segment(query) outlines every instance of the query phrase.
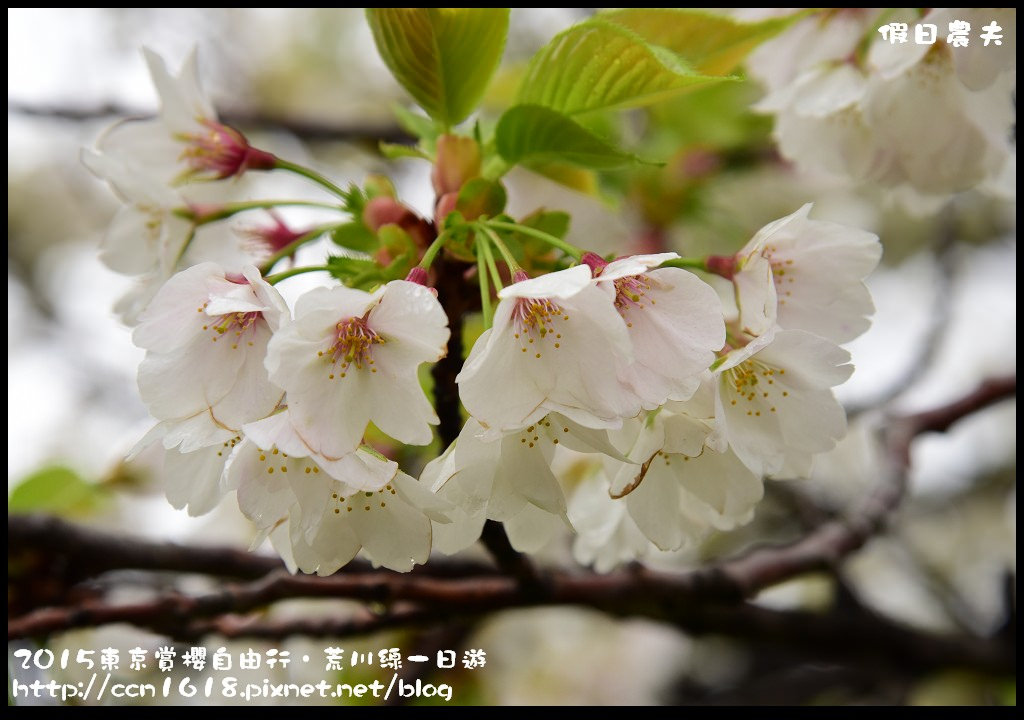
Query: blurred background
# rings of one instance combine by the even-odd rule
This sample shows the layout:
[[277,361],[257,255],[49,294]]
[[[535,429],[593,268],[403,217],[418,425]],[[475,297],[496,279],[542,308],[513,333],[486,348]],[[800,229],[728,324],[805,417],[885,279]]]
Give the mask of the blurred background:
[[[201,78],[220,113],[259,146],[320,169],[341,186],[380,172],[393,176],[401,199],[429,216],[433,199],[426,162],[383,160],[376,142],[406,140],[391,107],[409,102],[377,56],[361,11],[352,9],[8,9],[8,476],[9,512],[50,511],[86,524],[185,543],[249,545],[253,532],[229,496],[212,514],[195,519],[170,507],[144,463],[126,466],[121,459],[151,424],[134,382],[141,353],[111,308],[132,282],[100,265],[96,249],[119,202],[79,161],[79,153],[119,117],[154,114],[157,101],[139,48],[151,47],[175,70],[193,46],[198,47]],[[762,225],[814,201],[814,216],[878,232],[886,249],[881,267],[868,281],[878,309],[871,330],[849,346],[857,372],[836,392],[851,411],[850,437],[803,482],[772,485],[752,524],[693,551],[658,560],[665,567],[689,566],[761,541],[791,539],[801,530],[795,508],[808,501],[823,517],[849,507],[876,481],[873,433],[883,412],[922,409],[955,399],[987,377],[1016,373],[1016,202],[963,192],[938,214],[923,218],[908,214],[878,191],[856,191],[824,178],[802,176],[780,159],[771,145],[771,120],[748,110],[762,92],[753,81],[695,91],[649,111],[631,112],[614,132],[654,157],[669,157],[666,166],[595,179],[584,174],[557,182],[521,171],[509,177],[510,207],[516,216],[542,206],[573,213],[572,241],[594,249],[668,247],[688,255],[733,253]],[[591,611],[561,609],[505,612],[466,629],[459,643],[488,651],[487,669],[455,678],[457,702],[581,704],[703,702],[1015,703],[1015,682],[961,673],[922,678],[835,677],[792,656],[732,640],[690,637],[651,622],[612,619]],[[843,583],[865,605],[905,623],[930,630],[992,633],[1007,620],[1006,586],[1015,587],[1015,404],[1005,403],[914,445],[911,493],[891,531],[854,556],[843,568]],[[524,60],[560,30],[588,15],[581,9],[514,9],[504,65],[490,91],[489,107],[508,103]],[[834,601],[835,583],[812,577],[774,588],[757,600],[772,607],[820,608]],[[117,626],[62,635],[52,648],[155,646],[159,639]],[[275,178],[253,184],[260,196],[316,197],[305,185]],[[391,635],[346,642],[346,649],[410,646],[415,637]],[[335,612],[339,604],[292,602],[273,612]],[[545,562],[571,564],[570,537],[544,553]],[[290,639],[293,654],[326,643]],[[256,672],[293,678],[300,669]],[[317,280],[302,280],[286,290],[298,293]]]

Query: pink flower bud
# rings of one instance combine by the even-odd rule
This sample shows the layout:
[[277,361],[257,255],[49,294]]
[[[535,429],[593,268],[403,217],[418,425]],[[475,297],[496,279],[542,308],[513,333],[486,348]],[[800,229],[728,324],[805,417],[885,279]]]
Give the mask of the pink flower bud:
[[441,222],[450,213],[456,209],[458,194],[457,192],[451,192],[443,195],[438,199],[435,211],[435,220]]
[[480,148],[474,139],[453,135],[442,135],[437,141],[437,157],[431,178],[436,195],[440,197],[449,193],[457,193],[467,181],[480,175],[481,165]]

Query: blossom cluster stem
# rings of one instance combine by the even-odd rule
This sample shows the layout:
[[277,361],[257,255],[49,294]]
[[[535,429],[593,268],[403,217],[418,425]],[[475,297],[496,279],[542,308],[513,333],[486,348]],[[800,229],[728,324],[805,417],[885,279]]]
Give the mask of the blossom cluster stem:
[[347,195],[345,191],[321,174],[309,168],[278,158],[276,162],[276,169],[285,170],[306,178],[319,185],[344,201]]
[[175,214],[192,221],[197,226],[208,224],[232,217],[237,214],[253,210],[268,209],[280,207],[301,207],[343,211],[339,204],[300,200],[255,200],[230,203],[215,206],[211,208],[195,207],[182,207],[175,210]]
[[330,267],[323,265],[319,266],[306,266],[294,268],[267,276],[264,278],[267,283],[273,285],[281,281],[294,276],[306,273],[324,271],[329,273]]
[[512,231],[533,237],[558,249],[577,260],[581,258],[583,254],[583,250],[563,240],[543,231],[527,226],[495,220],[490,220],[485,223],[481,223],[484,227]]
[[509,268],[510,273],[514,273],[521,269],[517,262],[505,243],[501,239],[490,227],[483,223],[479,223],[473,226],[484,234],[489,241],[491,242],[501,255],[503,260]]
[[478,279],[480,290],[484,330],[488,329],[492,326],[493,314],[490,295],[489,271],[487,266],[485,257],[489,249],[486,243],[479,243],[477,250],[477,257]]
[[335,229],[341,225],[339,222],[333,224],[325,225],[314,228],[302,235],[270,256],[260,267],[261,274],[265,275],[270,272],[275,265],[281,260],[294,254],[299,247]]

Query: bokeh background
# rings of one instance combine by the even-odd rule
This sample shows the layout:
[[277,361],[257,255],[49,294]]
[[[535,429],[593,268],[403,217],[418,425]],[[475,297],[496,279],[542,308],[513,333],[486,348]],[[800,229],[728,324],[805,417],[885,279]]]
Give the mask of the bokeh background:
[[[145,464],[125,465],[121,459],[151,423],[134,384],[141,353],[111,309],[131,282],[100,265],[96,249],[118,202],[79,162],[79,152],[120,116],[153,114],[157,103],[139,48],[152,47],[174,68],[197,45],[203,82],[223,117],[238,124],[256,145],[319,168],[341,185],[379,172],[393,175],[401,199],[429,215],[432,197],[426,163],[384,161],[377,149],[378,139],[403,139],[391,106],[408,101],[378,58],[361,11],[352,9],[8,9],[8,509],[57,512],[82,523],[186,543],[248,545],[253,531],[229,497],[210,515],[193,519],[169,506]],[[814,478],[769,492],[753,524],[691,553],[664,559],[667,566],[689,565],[761,540],[794,536],[794,493],[828,513],[840,511],[864,495],[875,480],[872,431],[882,412],[927,408],[955,398],[990,376],[1016,372],[1016,203],[963,193],[938,214],[920,219],[889,203],[881,192],[855,191],[824,178],[800,176],[773,153],[769,120],[746,110],[761,91],[750,81],[722,90],[698,91],[655,111],[631,114],[618,133],[670,158],[665,168],[609,178],[596,190],[580,180],[575,191],[526,173],[514,173],[508,184],[513,215],[544,205],[573,213],[572,241],[593,248],[640,247],[649,236],[688,255],[733,252],[764,224],[814,200],[814,216],[873,230],[885,244],[883,264],[868,281],[878,309],[872,329],[849,346],[857,371],[837,392],[853,417],[848,440],[817,464]],[[653,623],[607,618],[595,612],[561,609],[505,612],[468,629],[460,643],[488,651],[488,668],[457,681],[457,701],[488,703],[806,702],[1015,703],[1015,683],[961,673],[910,679],[861,678],[834,690],[793,659],[720,638],[692,638]],[[992,633],[1008,619],[1004,588],[1015,575],[1015,404],[1006,402],[914,447],[911,492],[894,527],[847,562],[843,577],[864,604],[911,625],[929,629]],[[493,107],[508,99],[523,61],[557,32],[588,13],[579,9],[515,9],[504,65],[489,94]],[[819,607],[832,601],[833,584],[814,577],[774,588],[758,600],[773,607]],[[52,648],[155,646],[160,640],[122,627],[66,634]],[[259,194],[319,198],[307,186],[276,178],[253,185]],[[348,649],[409,646],[416,638],[395,634],[344,643]],[[338,603],[290,603],[274,612],[336,612]],[[568,538],[543,556],[548,563],[572,563]],[[292,639],[293,653],[327,643]]]

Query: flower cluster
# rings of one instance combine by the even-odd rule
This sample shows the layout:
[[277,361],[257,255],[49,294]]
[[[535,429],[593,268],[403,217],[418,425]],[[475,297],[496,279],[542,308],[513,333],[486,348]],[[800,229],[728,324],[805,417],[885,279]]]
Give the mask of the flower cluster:
[[1014,133],[1015,49],[1012,38],[1000,45],[984,46],[979,42],[962,48],[946,42],[920,43],[886,41],[877,30],[880,24],[899,19],[945,30],[960,21],[978,29],[995,18],[1003,27],[1015,27],[1015,10],[968,8],[928,10],[922,17],[900,17],[870,9],[832,9],[808,16],[778,38],[763,44],[747,61],[752,74],[764,83],[768,92],[758,107],[775,115],[775,135],[783,154],[803,168],[885,187],[909,209],[928,211],[942,204],[950,195],[979,186],[1004,194],[1014,194],[1015,150]]
[[[732,279],[739,313],[726,322],[721,301],[709,285],[687,270],[670,265],[681,260],[675,253],[633,256],[609,262],[587,252],[578,266],[531,279],[520,273],[500,293],[493,326],[477,340],[458,379],[461,401],[472,417],[456,443],[424,470],[424,479],[461,511],[443,531],[446,551],[461,549],[476,539],[485,519],[504,521],[514,548],[535,551],[563,525],[576,526],[580,559],[608,566],[607,551],[618,561],[694,545],[713,529],[729,529],[749,520],[762,493],[761,477],[806,477],[813,455],[830,450],[846,431],[845,413],[830,391],[852,373],[848,353],[837,345],[866,331],[873,306],[862,280],[879,261],[881,250],[876,235],[809,218],[810,205],[762,229],[736,256],[708,258],[706,268]],[[552,467],[557,453],[586,453],[598,458],[577,491],[582,499],[567,503]],[[606,548],[600,556],[586,552],[588,547]]]
[[[873,308],[863,281],[881,256],[875,235],[809,218],[810,205],[764,228],[735,256],[687,259],[670,252],[605,259],[510,218],[468,214],[464,190],[479,179],[479,163],[437,168],[438,216],[429,223],[398,202],[385,182],[379,195],[341,190],[321,176],[252,147],[240,132],[220,124],[197,84],[193,59],[175,80],[156,56],[147,55],[163,106],[158,121],[120,124],[86,155],[88,166],[111,183],[126,202],[103,253],[110,267],[144,277],[146,292],[135,296],[134,343],[147,351],[138,373],[140,393],[157,424],[138,447],[159,441],[166,453],[168,499],[195,514],[207,512],[228,492],[235,491],[240,509],[297,569],[329,575],[362,551],[373,563],[404,572],[427,560],[432,548],[454,554],[477,540],[487,519],[503,522],[514,548],[534,552],[565,527],[578,530],[578,557],[601,567],[695,544],[713,529],[727,530],[751,519],[765,477],[805,476],[814,455],[829,450],[845,432],[845,415],[830,390],[850,374],[849,355],[837,345],[863,333]],[[197,231],[239,212],[276,207],[274,202],[209,203],[206,189],[254,169],[298,172],[338,197],[333,209],[354,219],[303,233],[290,230],[277,215],[266,234],[272,249],[238,246],[234,264],[206,260],[191,246]],[[465,298],[443,307],[430,283],[432,264],[439,256],[473,295],[479,289],[484,325],[452,385],[469,417],[457,438],[414,479],[394,460],[396,444],[427,446],[439,421],[419,371],[447,355],[450,313],[472,311]],[[321,265],[272,272],[298,245],[326,233],[364,248]],[[530,278],[509,247],[518,232],[563,252],[554,268]],[[305,292],[290,309],[274,285],[294,274],[326,270],[343,283]],[[692,269],[731,280],[739,313],[727,315],[718,293]],[[588,470],[571,482],[557,469],[584,458]]]

